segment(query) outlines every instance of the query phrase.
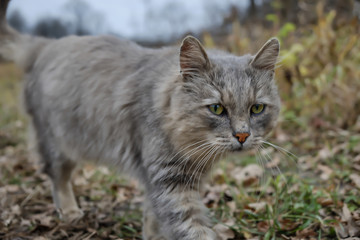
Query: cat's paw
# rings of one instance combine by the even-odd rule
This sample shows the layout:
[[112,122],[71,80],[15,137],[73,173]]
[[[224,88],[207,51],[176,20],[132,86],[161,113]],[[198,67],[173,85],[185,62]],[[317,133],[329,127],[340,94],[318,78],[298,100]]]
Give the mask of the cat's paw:
[[84,212],[79,208],[72,208],[70,209],[59,209],[57,210],[59,214],[60,219],[66,222],[74,222],[79,220],[84,216]]

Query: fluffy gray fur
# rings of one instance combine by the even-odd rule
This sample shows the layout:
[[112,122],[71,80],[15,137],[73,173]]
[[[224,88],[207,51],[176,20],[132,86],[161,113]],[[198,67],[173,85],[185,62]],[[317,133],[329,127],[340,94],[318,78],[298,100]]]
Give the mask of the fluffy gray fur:
[[[6,25],[4,18],[8,0],[1,0],[0,23],[0,54],[7,59],[15,61],[25,72],[24,89],[25,105],[36,133],[38,150],[44,165],[44,170],[52,180],[54,202],[64,218],[81,217],[81,211],[76,202],[70,182],[71,173],[80,161],[89,161],[110,164],[136,178],[143,184],[145,192],[143,239],[218,239],[213,230],[198,192],[203,180],[213,163],[217,161],[224,152],[239,151],[256,147],[260,141],[275,125],[280,107],[278,92],[273,79],[274,68],[279,51],[279,42],[275,39],[269,40],[256,56],[246,55],[240,57],[217,51],[205,51],[197,39],[190,37],[185,38],[180,48],[174,47],[155,49],[144,48],[132,42],[108,36],[68,37],[56,40],[21,35]],[[227,111],[220,116],[213,114],[209,109],[210,104],[221,104]],[[262,114],[250,115],[251,106],[259,103],[267,105]],[[239,132],[245,132],[251,134],[242,145],[234,135]]]

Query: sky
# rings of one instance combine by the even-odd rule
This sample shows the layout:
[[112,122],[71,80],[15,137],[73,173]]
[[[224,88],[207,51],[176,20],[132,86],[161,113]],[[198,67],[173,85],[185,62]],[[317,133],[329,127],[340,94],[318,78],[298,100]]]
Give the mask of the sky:
[[[246,7],[248,0],[101,0],[83,0],[95,11],[102,15],[103,22],[102,26],[97,28],[97,33],[114,33],[127,38],[133,39],[164,40],[177,37],[188,32],[194,32],[221,24],[223,17],[229,14],[232,5],[242,8]],[[39,19],[48,16],[55,16],[64,19],[70,18],[67,12],[66,4],[71,0],[12,0],[9,7],[9,14],[16,9],[20,11],[27,21],[27,24],[31,26]]]

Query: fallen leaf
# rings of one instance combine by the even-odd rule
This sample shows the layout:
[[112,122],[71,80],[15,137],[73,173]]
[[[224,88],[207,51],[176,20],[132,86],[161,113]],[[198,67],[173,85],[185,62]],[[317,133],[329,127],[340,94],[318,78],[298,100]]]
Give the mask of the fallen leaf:
[[354,173],[350,175],[350,179],[353,181],[356,186],[356,187],[360,189],[360,176],[357,174]]
[[257,226],[258,231],[265,233],[269,230],[270,225],[269,225],[268,221],[262,221],[258,223]]
[[317,203],[321,204],[322,207],[325,207],[333,204],[334,203],[332,199],[330,198],[318,198],[317,201]]
[[263,170],[259,165],[255,164],[251,164],[243,168],[235,168],[231,173],[231,174],[234,178],[237,184],[241,185],[248,186],[255,182],[259,180],[263,173]]
[[330,151],[329,147],[325,146],[325,147],[321,149],[318,153],[318,157],[323,160],[330,158],[332,155],[331,151]]
[[358,219],[354,218],[349,209],[347,205],[348,204],[344,204],[342,209],[341,218],[341,224],[337,225],[335,228],[337,232],[342,238],[351,237],[360,237],[360,221],[354,221]]
[[42,236],[38,236],[38,237],[33,238],[33,240],[47,240],[49,239]]
[[320,164],[316,167],[323,173],[321,173],[320,178],[323,180],[328,180],[333,172],[333,170],[329,167],[325,165]]
[[213,228],[216,233],[217,233],[221,240],[224,240],[233,239],[235,236],[234,232],[227,226],[223,224],[216,224]]
[[260,212],[261,210],[265,209],[267,203],[265,202],[258,202],[256,203],[252,203],[248,204],[248,207],[254,211],[256,213]]
[[313,229],[309,228],[304,229],[299,231],[296,231],[296,235],[297,239],[309,239],[310,237],[314,237],[318,236],[318,232],[317,234]]

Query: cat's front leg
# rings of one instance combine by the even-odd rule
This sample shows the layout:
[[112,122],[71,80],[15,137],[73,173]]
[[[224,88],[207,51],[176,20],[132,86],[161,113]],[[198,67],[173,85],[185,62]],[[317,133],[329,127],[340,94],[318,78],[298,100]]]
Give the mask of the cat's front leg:
[[160,225],[159,224],[158,219],[154,212],[150,202],[146,199],[143,205],[143,226],[142,228],[143,240],[166,240],[166,239],[163,235],[160,229]]
[[155,214],[159,223],[161,232],[168,240],[214,240],[219,239],[216,234],[211,228],[211,222],[206,214],[207,210],[201,201],[200,195],[197,191],[190,189],[185,189],[180,187],[158,186],[154,190],[149,197]]

